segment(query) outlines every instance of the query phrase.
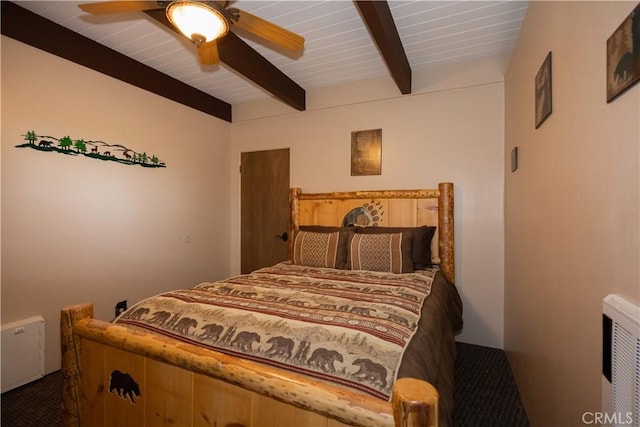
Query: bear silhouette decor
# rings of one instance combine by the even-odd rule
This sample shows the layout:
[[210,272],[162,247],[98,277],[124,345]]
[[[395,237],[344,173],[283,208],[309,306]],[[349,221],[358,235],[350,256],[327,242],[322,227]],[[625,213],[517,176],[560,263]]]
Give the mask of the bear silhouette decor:
[[135,404],[135,398],[140,398],[141,396],[139,386],[135,380],[127,373],[124,373],[118,370],[114,370],[111,374],[110,379],[109,392],[113,393],[126,400],[128,399]]

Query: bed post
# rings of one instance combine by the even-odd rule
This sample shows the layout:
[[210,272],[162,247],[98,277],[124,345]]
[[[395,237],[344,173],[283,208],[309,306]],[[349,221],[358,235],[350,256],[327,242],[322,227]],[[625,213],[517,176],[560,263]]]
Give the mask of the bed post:
[[80,427],[81,413],[81,365],[82,345],[81,338],[75,335],[73,331],[73,325],[80,320],[85,319],[89,319],[93,317],[93,304],[80,304],[66,307],[62,309],[60,326],[61,334],[62,368],[63,379],[62,402],[63,406],[62,411],[62,427]]
[[301,193],[301,188],[294,187],[290,189],[289,193],[290,215],[289,240],[288,241],[288,255],[290,260],[294,259],[293,258],[293,252],[295,233],[299,227],[299,197]]
[[413,378],[400,378],[394,384],[392,392],[392,405],[395,427],[437,427],[438,423],[438,401],[439,395],[435,388],[429,383]]
[[453,183],[439,183],[439,190],[440,193],[438,205],[438,213],[440,226],[438,230],[439,236],[439,253],[441,260],[440,268],[443,272],[446,278],[451,284],[455,284],[454,241],[454,188]]

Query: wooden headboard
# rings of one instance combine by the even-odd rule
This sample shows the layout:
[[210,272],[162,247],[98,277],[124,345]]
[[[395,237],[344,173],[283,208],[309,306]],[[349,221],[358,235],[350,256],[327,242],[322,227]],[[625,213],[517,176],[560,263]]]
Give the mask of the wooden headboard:
[[[291,225],[290,236],[294,236],[300,225],[346,226],[347,223],[365,226],[407,227],[426,225],[438,227],[432,242],[432,261],[439,266],[447,279],[453,284],[455,280],[453,190],[453,183],[440,183],[438,189],[366,191],[321,193],[303,193],[300,188],[290,188]],[[289,254],[293,251],[293,237],[289,242]]]

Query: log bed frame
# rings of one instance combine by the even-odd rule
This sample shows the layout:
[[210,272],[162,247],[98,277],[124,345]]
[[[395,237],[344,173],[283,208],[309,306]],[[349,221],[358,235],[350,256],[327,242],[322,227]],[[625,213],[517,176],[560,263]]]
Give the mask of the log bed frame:
[[[405,427],[438,426],[438,392],[427,382],[409,378],[398,379],[394,384],[391,402],[386,401],[247,360],[243,360],[176,340],[93,318],[93,304],[82,304],[63,308],[61,312],[61,333],[63,388],[62,426],[193,426],[225,427],[286,426],[401,426]],[[290,236],[301,225],[341,225],[344,214],[354,208],[375,205],[377,211],[385,211],[378,221],[380,226],[438,225],[438,230],[432,246],[433,257],[449,282],[454,283],[453,203],[453,183],[440,183],[438,189],[430,190],[343,192],[306,194],[295,188],[290,189],[291,221]],[[116,370],[124,371],[137,381],[141,396],[121,397],[109,390],[110,373]]]

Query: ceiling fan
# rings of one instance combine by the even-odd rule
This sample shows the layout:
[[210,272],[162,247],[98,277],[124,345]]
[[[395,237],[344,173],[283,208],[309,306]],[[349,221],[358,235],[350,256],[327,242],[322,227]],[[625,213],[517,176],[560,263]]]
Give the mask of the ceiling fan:
[[[82,4],[78,6],[85,12],[96,15],[138,11],[143,11],[171,29],[176,30],[196,45],[201,63],[205,65],[215,64],[219,62],[218,41],[225,37],[229,31],[236,29],[244,30],[278,46],[293,51],[300,51],[304,46],[304,38],[286,29],[254,15],[236,8],[229,7],[232,1],[198,1],[182,0],[180,1],[107,1]],[[164,11],[163,15],[156,14]]]

